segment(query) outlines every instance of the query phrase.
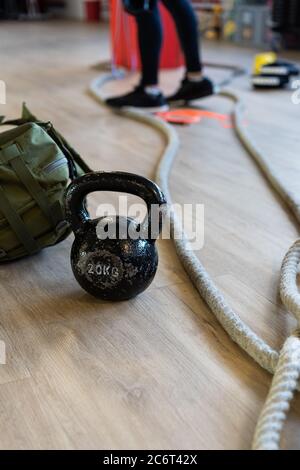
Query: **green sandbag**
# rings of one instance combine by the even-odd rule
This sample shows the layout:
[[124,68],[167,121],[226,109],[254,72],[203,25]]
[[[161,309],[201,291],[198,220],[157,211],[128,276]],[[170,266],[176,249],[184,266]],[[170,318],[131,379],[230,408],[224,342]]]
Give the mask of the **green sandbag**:
[[69,182],[75,178],[91,171],[78,154],[54,128],[50,122],[41,122],[32,115],[24,103],[22,118],[11,121],[6,121],[0,117],[0,125],[12,125],[16,127],[0,134],[0,263],[34,254],[48,246],[54,245],[63,240],[70,234],[70,228],[65,219],[64,208],[64,195]]

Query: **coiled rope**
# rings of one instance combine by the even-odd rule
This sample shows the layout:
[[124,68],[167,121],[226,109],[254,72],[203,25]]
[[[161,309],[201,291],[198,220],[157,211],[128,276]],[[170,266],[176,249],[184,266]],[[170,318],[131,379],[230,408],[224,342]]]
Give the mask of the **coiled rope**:
[[[117,111],[122,115],[133,120],[146,124],[160,132],[165,137],[166,145],[158,166],[156,174],[156,181],[166,196],[169,208],[168,215],[172,234],[177,234],[173,239],[177,254],[195,287],[230,337],[262,367],[274,375],[269,395],[261,413],[255,433],[252,449],[279,449],[280,439],[281,434],[291,401],[297,388],[300,374],[300,295],[297,285],[297,273],[300,262],[300,238],[290,249],[283,262],[281,274],[280,291],[283,304],[297,319],[299,329],[288,338],[280,352],[273,349],[249,327],[229,305],[209,275],[200,261],[189,247],[189,243],[175,214],[172,209],[172,200],[169,188],[170,173],[178,151],[179,145],[178,136],[174,128],[159,118],[132,108],[128,108]],[[237,136],[247,152],[255,161],[274,189],[291,209],[300,224],[300,199],[286,188],[274,170],[269,164],[244,127],[242,117],[243,104],[233,92],[221,91],[218,95],[229,99],[234,102],[233,119],[234,128]],[[106,104],[100,90],[105,83],[121,76],[107,75],[95,79],[90,86],[90,93],[102,104]]]

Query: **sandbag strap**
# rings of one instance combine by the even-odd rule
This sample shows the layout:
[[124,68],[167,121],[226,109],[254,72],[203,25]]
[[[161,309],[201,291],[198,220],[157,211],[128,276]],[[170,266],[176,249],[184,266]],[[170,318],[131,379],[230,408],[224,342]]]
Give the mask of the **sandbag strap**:
[[51,221],[54,227],[56,226],[59,221],[56,216],[49,203],[47,196],[45,192],[38,182],[34,177],[22,158],[23,152],[19,145],[20,144],[15,143],[1,149],[1,153],[5,163],[10,164],[13,169],[32,197],[36,202],[42,211],[45,215],[47,219]]
[[76,164],[80,169],[83,173],[89,173],[93,171],[81,157],[69,144],[66,140],[53,126],[51,122],[48,122],[46,125],[39,123],[47,132],[50,137],[51,137],[61,150],[68,160],[69,164],[72,162],[74,166],[73,170],[69,165],[70,171],[70,179],[74,179],[80,175],[77,171]]
[[17,212],[13,207],[8,199],[4,190],[0,184],[0,209],[3,214],[17,237],[30,255],[37,253],[40,249],[39,245],[29,232],[25,224]]

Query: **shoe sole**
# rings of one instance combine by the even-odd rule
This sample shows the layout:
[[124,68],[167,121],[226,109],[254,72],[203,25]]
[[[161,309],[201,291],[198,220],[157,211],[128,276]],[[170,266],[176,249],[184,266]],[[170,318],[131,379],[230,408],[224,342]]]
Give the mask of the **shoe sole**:
[[170,108],[167,104],[162,106],[156,107],[142,107],[126,106],[119,108],[123,110],[129,109],[127,110],[133,110],[131,109],[137,110],[142,112],[155,113],[161,112],[165,112],[169,111]]

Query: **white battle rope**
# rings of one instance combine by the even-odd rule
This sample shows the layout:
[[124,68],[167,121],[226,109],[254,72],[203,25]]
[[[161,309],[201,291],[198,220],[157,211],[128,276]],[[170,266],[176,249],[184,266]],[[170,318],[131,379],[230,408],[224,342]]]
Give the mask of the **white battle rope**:
[[[248,326],[228,304],[198,258],[190,248],[181,224],[172,210],[172,200],[169,189],[170,173],[178,152],[179,144],[178,136],[174,128],[159,118],[132,108],[127,108],[117,112],[123,116],[146,124],[157,130],[165,137],[166,145],[160,160],[156,174],[156,181],[166,196],[169,206],[168,216],[170,221],[171,233],[176,235],[173,239],[178,256],[195,287],[230,337],[262,367],[274,375],[272,386],[258,423],[255,434],[253,449],[279,449],[280,437],[290,404],[298,385],[300,373],[300,294],[297,285],[297,274],[300,263],[300,238],[289,251],[283,263],[281,274],[280,290],[282,301],[286,308],[295,315],[298,322],[298,330],[289,337],[280,352],[274,350]],[[249,154],[255,161],[271,185],[292,210],[300,224],[300,200],[284,186],[280,178],[274,171],[255,144],[243,125],[242,103],[234,93],[227,91],[222,91],[218,95],[234,101],[233,121],[235,131],[240,141]],[[104,83],[117,77],[105,75],[91,82],[90,90],[93,96],[104,105],[105,103],[100,90]]]
[[286,341],[280,353],[278,364],[276,368],[271,387],[265,404],[261,413],[256,427],[253,444],[253,450],[278,450],[280,443],[280,437],[290,404],[296,390],[300,375],[300,337],[295,334],[290,336]]

